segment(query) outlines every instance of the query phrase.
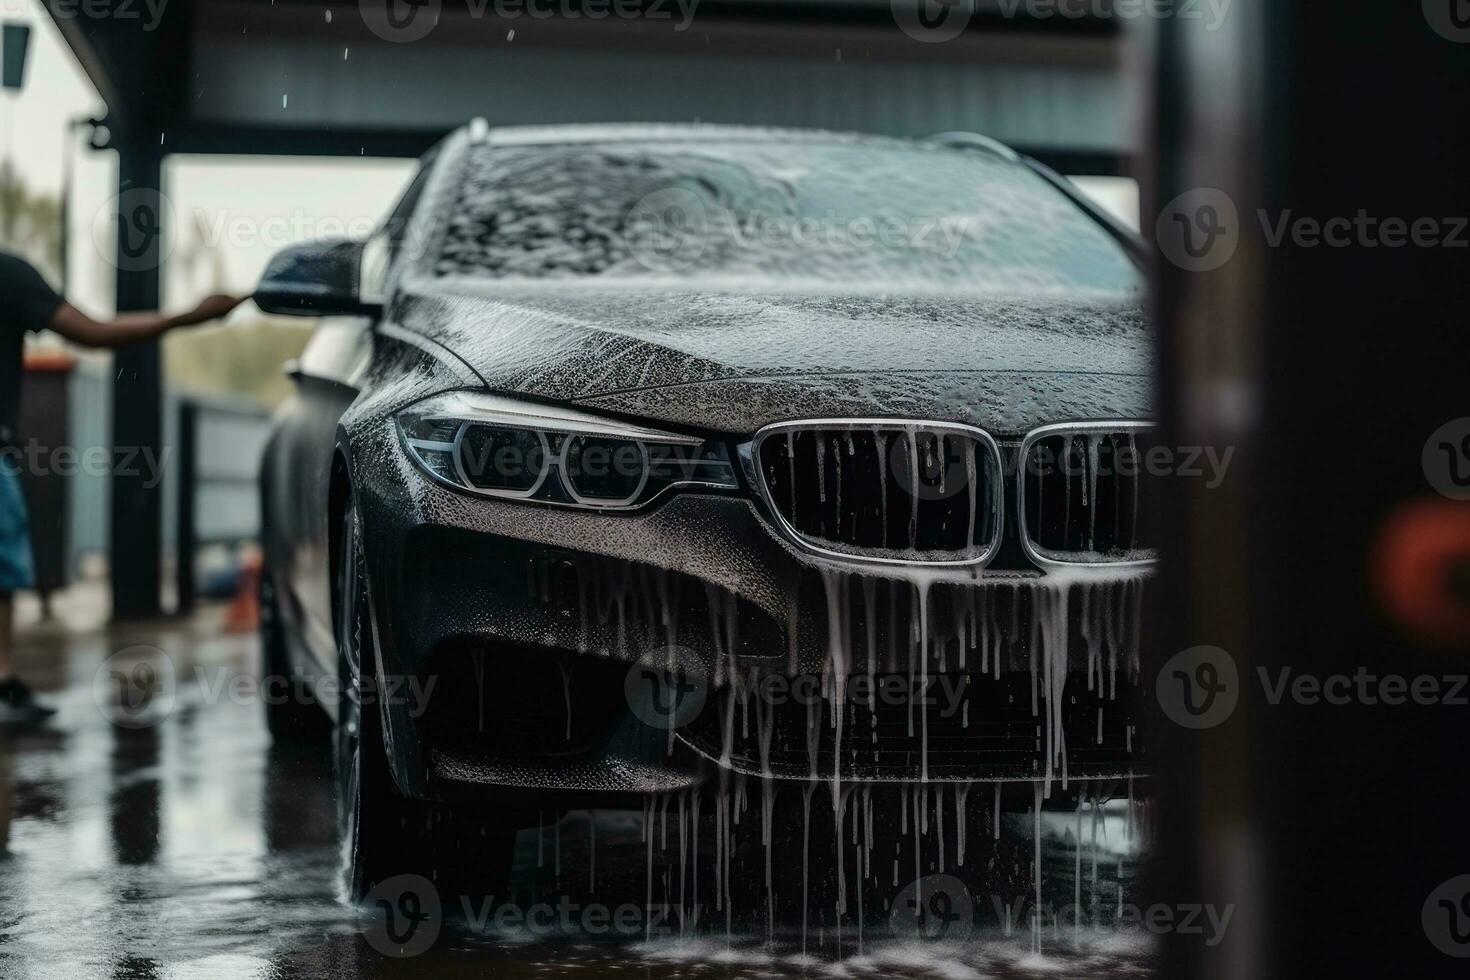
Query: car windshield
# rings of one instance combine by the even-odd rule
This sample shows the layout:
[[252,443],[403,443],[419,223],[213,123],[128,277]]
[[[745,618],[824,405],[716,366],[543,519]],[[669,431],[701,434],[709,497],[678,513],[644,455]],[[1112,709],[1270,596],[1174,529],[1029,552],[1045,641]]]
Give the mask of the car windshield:
[[502,279],[699,280],[798,280],[866,287],[893,284],[1016,292],[1134,292],[1140,285],[1139,272],[1117,241],[1069,199],[1025,166],[982,151],[874,140],[820,142],[712,139],[698,142],[648,140],[604,143],[473,147],[434,262],[436,275]]

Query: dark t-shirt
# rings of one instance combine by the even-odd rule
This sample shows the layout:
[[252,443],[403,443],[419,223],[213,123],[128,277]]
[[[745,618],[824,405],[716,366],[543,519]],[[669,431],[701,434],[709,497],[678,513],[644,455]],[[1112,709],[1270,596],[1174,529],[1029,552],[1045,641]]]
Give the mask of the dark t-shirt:
[[25,332],[41,330],[47,326],[62,300],[27,261],[8,253],[0,252],[0,448],[14,443],[16,437],[22,370],[23,339]]

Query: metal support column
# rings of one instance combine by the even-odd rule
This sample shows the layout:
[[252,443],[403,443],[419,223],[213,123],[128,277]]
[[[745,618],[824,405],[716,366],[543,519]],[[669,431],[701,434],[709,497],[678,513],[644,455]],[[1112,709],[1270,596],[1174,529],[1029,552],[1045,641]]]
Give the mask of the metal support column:
[[197,495],[197,444],[198,408],[192,400],[182,399],[177,404],[177,451],[174,455],[174,466],[178,475],[177,486],[176,540],[175,546],[177,603],[176,614],[189,613],[195,606],[197,569],[195,559],[198,546],[196,505]]
[[[115,470],[112,481],[110,555],[114,617],[123,618],[147,617],[160,613],[162,486],[152,468],[141,463],[149,452],[154,460],[163,461],[162,372],[159,345],[156,341],[119,350],[115,353],[112,403]],[[162,156],[157,146],[136,143],[119,145],[119,193],[114,213],[116,228],[116,307],[119,313],[158,308],[165,213],[161,191]]]
[[1180,930],[1167,935],[1161,975],[1173,978],[1463,976],[1470,951],[1466,674],[1470,674],[1470,232],[1470,134],[1461,117],[1470,95],[1470,22],[1457,0],[1356,5],[1350,12],[1300,0],[1239,0],[1214,35],[1179,17],[1162,21],[1153,79],[1153,177],[1146,185],[1144,227],[1157,235],[1161,386],[1171,443],[1236,449],[1228,480],[1216,489],[1174,480],[1164,536],[1171,546],[1151,672],[1161,690],[1182,681],[1205,714],[1162,738],[1160,860],[1153,881],[1156,901],[1232,909],[1229,932],[1213,947]]

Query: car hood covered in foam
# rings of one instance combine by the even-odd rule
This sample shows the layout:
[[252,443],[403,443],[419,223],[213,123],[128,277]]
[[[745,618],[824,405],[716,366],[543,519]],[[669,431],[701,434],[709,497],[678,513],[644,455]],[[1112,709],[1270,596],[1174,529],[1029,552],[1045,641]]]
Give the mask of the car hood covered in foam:
[[608,286],[567,281],[512,284],[438,279],[425,289],[400,292],[391,319],[451,350],[493,390],[548,401],[569,402],[670,424],[746,434],[770,422],[803,417],[872,415],[964,421],[1000,434],[1017,434],[1050,421],[1151,417],[1151,338],[1137,297],[1011,296],[984,294],[908,294],[713,288]]

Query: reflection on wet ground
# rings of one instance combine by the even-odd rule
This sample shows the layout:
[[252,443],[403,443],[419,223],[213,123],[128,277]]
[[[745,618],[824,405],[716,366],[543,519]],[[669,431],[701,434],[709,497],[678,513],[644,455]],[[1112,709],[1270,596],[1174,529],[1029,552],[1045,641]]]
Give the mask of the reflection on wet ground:
[[[1038,941],[1020,908],[1012,935],[1001,929],[999,900],[973,884],[977,931],[962,942],[887,939],[829,930],[815,913],[804,937],[789,901],[771,926],[725,932],[723,914],[706,909],[698,934],[681,935],[678,908],[645,921],[648,851],[641,812],[577,812],[520,836],[514,885],[517,918],[486,914],[501,902],[447,900],[440,936],[429,950],[406,958],[382,938],[383,923],[343,903],[329,750],[273,746],[252,697],[233,695],[220,677],[254,676],[255,638],[221,634],[216,613],[185,622],[103,629],[95,616],[77,614],[66,623],[26,630],[20,667],[61,711],[44,731],[0,734],[0,977],[210,978],[544,976],[567,972],[650,976],[761,977],[777,975],[1001,977],[1045,975],[1130,976],[1150,974],[1151,944],[1136,931],[1047,922]],[[139,644],[162,649],[176,669],[177,695],[157,724],[130,727],[114,724],[99,707],[94,680],[109,655]],[[1073,901],[1075,856],[1070,817],[1047,818],[1043,861],[1046,900],[1060,907]],[[996,849],[972,862],[1014,900],[1027,894],[1030,866]],[[755,791],[749,815],[738,833],[733,873],[759,883],[764,857]],[[1098,820],[1107,839],[1098,893],[1109,906],[1119,901],[1119,820]],[[1019,853],[1030,852],[1030,816],[1007,816]],[[813,870],[832,864],[813,837]],[[631,928],[611,928],[622,910],[633,916]],[[1090,864],[1082,863],[1086,895],[1093,895]],[[655,904],[673,887],[661,876]]]

